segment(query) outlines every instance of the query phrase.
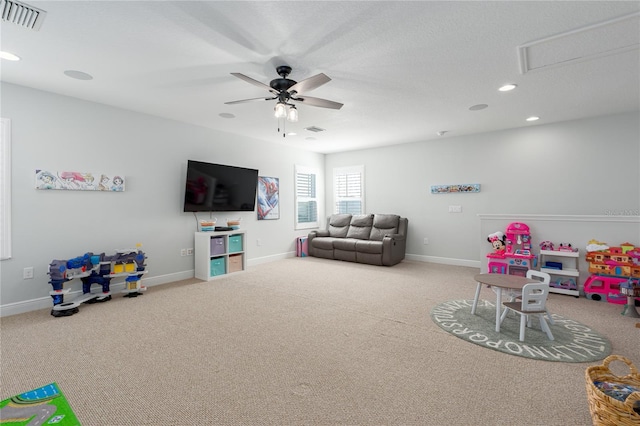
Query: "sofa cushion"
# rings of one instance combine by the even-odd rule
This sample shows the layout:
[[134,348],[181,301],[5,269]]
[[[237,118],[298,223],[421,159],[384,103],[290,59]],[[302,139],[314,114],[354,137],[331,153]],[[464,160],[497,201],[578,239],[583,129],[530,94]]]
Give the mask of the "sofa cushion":
[[383,245],[382,241],[370,241],[358,240],[355,248],[358,253],[381,254],[383,250]]
[[312,240],[311,241],[312,247],[315,248],[329,250],[333,250],[333,242],[340,239],[329,237],[319,237]]
[[369,238],[371,240],[381,241],[385,235],[394,234],[398,233],[398,228],[399,220],[400,216],[391,214],[375,214],[373,218],[373,226]]
[[357,239],[344,238],[342,239],[334,239],[333,244],[334,249],[336,249],[348,251],[355,251],[356,249],[356,245]]
[[328,229],[331,237],[343,238],[346,237],[348,232],[350,223],[352,218],[352,214],[335,214],[330,217]]
[[352,216],[351,220],[347,234],[347,238],[354,238],[364,240],[368,240],[370,235],[373,222],[373,213],[368,215],[356,215]]

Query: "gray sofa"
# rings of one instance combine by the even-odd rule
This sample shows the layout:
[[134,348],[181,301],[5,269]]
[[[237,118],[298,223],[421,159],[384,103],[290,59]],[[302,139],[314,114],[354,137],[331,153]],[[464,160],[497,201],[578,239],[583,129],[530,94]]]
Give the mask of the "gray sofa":
[[405,256],[408,219],[392,214],[368,214],[364,215],[334,214],[328,220],[326,230],[318,230],[310,232],[308,236],[308,252],[309,256],[377,265],[392,266],[402,261]]

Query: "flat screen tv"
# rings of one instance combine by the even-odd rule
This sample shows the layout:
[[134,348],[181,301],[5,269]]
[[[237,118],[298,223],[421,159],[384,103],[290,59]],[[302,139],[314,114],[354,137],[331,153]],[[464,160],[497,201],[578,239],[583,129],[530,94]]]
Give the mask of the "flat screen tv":
[[205,211],[209,212],[224,211],[254,211],[258,178],[258,170],[246,168],[188,160],[186,178],[184,205],[184,212],[196,212]]

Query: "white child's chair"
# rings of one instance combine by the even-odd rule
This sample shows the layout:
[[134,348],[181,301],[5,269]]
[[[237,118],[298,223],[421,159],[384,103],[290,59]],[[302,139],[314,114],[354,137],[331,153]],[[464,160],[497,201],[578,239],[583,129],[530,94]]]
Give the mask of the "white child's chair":
[[536,315],[539,319],[541,328],[547,335],[550,341],[555,339],[545,319],[545,314],[549,315],[546,309],[546,300],[549,293],[549,288],[548,284],[542,283],[537,284],[536,283],[526,284],[523,288],[520,302],[503,302],[503,306],[506,308],[503,312],[500,318],[501,325],[510,310],[521,316],[520,321],[520,327],[519,340],[524,342],[525,334],[525,324],[531,328],[531,317]]
[[[525,278],[537,280],[548,285],[550,284],[551,277],[548,273],[534,270],[528,270]],[[551,324],[554,324],[554,321],[548,311],[547,312],[546,317]],[[518,295],[515,299],[519,299],[522,295]],[[510,300],[511,302],[516,300]]]

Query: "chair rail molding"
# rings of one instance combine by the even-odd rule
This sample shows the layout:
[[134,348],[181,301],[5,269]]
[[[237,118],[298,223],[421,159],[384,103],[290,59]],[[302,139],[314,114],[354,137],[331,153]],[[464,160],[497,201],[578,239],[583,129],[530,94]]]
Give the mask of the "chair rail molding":
[[640,215],[628,215],[619,213],[621,214],[601,215],[553,215],[531,214],[478,214],[477,216],[482,220],[513,220],[524,221],[528,220],[541,221],[558,221],[581,222],[617,222],[640,223]]

